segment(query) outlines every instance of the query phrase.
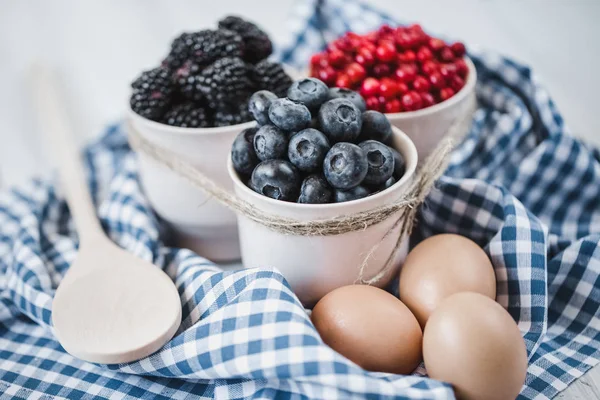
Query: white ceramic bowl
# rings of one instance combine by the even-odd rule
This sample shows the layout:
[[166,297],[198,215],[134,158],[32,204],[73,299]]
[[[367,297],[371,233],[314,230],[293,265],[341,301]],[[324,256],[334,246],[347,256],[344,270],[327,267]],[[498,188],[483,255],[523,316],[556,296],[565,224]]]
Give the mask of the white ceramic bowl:
[[[304,236],[286,235],[272,230],[239,214],[238,223],[243,264],[246,268],[263,267],[275,267],[284,275],[294,291],[306,306],[312,306],[325,294],[338,287],[355,283],[359,277],[359,268],[368,253],[374,246],[378,246],[370,258],[363,274],[363,280],[371,278],[381,271],[395,246],[401,226],[397,226],[391,234],[384,237],[396,221],[392,218],[363,230],[331,236]],[[258,209],[271,214],[303,221],[326,219],[347,214],[365,211],[391,203],[402,197],[413,179],[418,161],[416,148],[408,136],[398,129],[394,127],[394,146],[404,156],[406,163],[406,173],[396,184],[384,191],[366,198],[343,203],[331,204],[302,204],[279,201],[260,195],[248,188],[239,178],[229,158],[228,165],[229,173],[234,184],[234,191],[238,197],[250,203]],[[388,284],[405,258],[408,250],[408,238],[405,238],[394,258],[394,267],[375,286],[382,287]]]
[[477,78],[477,73],[473,62],[467,57],[464,58],[469,70],[466,82],[463,88],[457,93],[449,99],[438,104],[420,110],[385,114],[393,125],[402,130],[413,140],[418,152],[420,162],[423,162],[427,157],[436,147],[445,135],[455,119],[471,108],[476,100],[474,91]]
[[[138,153],[141,182],[150,203],[159,216],[169,223],[175,232],[177,245],[184,248],[188,248],[205,257],[214,261],[232,261],[240,258],[237,224],[235,214],[223,206],[185,179],[154,161],[142,152]],[[227,172],[227,160],[235,137],[244,129],[255,125],[254,121],[233,126],[209,128],[188,128],[174,127],[149,120],[138,115],[130,109],[128,116],[132,126],[145,139],[177,154],[184,160],[192,164],[213,180],[228,190],[232,190],[232,184]]]

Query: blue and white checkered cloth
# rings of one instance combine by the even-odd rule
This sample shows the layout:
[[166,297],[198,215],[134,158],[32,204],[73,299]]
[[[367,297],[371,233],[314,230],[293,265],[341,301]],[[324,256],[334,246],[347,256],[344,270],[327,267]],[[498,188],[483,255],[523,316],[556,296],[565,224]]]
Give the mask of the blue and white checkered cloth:
[[[366,372],[323,344],[297,298],[279,273],[267,268],[225,272],[211,262],[186,250],[165,247],[161,226],[140,189],[135,158],[129,148],[121,126],[113,126],[84,152],[90,186],[103,226],[115,243],[163,268],[177,284],[183,308],[183,322],[176,336],[156,354],[137,362],[112,366],[89,364],[67,354],[53,338],[51,323],[51,302],[54,291],[76,253],[77,239],[64,199],[51,182],[36,180],[0,195],[0,399],[94,399],[98,398],[193,399],[201,398],[354,399],[453,399],[451,386],[419,375],[405,376]],[[414,241],[438,232],[455,232],[471,238],[483,246],[493,261],[498,281],[498,301],[516,319],[526,341],[529,358],[528,375],[520,399],[552,398],[600,360],[600,154],[570,136],[554,104],[527,67],[489,52],[471,53],[480,77],[477,89],[479,104],[470,133],[453,154],[451,165],[421,209]],[[366,31],[392,19],[355,1],[329,0],[317,16],[312,1],[299,2],[289,26],[295,30],[278,54],[281,59],[300,66],[305,65],[310,54],[323,46],[316,26],[326,20],[325,35],[328,40],[347,30]]]

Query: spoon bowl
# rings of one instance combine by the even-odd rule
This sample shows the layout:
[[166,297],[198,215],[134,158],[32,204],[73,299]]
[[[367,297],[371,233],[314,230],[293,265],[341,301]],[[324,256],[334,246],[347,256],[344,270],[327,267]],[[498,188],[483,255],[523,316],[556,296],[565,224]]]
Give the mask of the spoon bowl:
[[130,254],[107,240],[97,240],[93,247],[89,244],[82,246],[75,261],[66,274],[54,297],[52,319],[56,336],[67,352],[81,359],[106,364],[130,362],[152,354],[174,335],[181,321],[181,309],[179,295],[170,278],[157,267]]

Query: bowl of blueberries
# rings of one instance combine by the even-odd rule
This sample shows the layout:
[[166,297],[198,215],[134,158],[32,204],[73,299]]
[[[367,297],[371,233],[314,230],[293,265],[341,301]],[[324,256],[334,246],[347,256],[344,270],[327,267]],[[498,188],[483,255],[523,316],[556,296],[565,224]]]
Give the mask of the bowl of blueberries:
[[[248,98],[256,91],[262,89],[284,95],[292,80],[284,66],[268,59],[272,51],[272,44],[267,34],[254,24],[235,16],[229,16],[220,20],[217,28],[182,33],[173,40],[167,55],[157,68],[141,72],[132,84],[128,120],[130,127],[146,140],[175,154],[227,189],[234,191],[227,172],[226,162],[233,141],[239,132],[255,124],[248,110]],[[202,190],[142,152],[138,152],[141,185],[154,210],[170,227],[177,246],[191,249],[201,255],[215,261],[239,260],[240,256],[236,218],[234,213],[210,197]]]
[[[258,125],[246,128],[234,139],[227,167],[237,196],[267,214],[304,221],[329,219],[376,209],[402,200],[414,176],[418,161],[417,151],[411,139],[399,129],[392,126],[386,116],[380,112],[366,109],[365,101],[358,93],[346,89],[330,88],[317,78],[303,78],[291,84],[284,98],[265,90],[255,92],[249,99],[249,110]],[[281,271],[306,307],[313,305],[324,295],[335,288],[354,283],[360,278],[369,279],[378,274],[393,256],[394,266],[375,285],[382,287],[388,284],[407,253],[408,239],[396,247],[401,228],[393,216],[382,222],[358,231],[325,236],[297,236],[277,232],[240,214],[238,224],[242,261],[245,267],[274,267]],[[368,255],[368,262],[361,273],[360,268]]]

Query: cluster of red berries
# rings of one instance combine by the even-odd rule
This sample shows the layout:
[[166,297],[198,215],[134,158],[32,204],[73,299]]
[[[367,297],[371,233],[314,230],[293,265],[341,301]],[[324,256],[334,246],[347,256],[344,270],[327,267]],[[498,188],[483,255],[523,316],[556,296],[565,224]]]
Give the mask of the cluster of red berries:
[[358,91],[364,98],[369,109],[387,113],[418,110],[449,99],[465,85],[468,69],[464,59],[466,51],[464,44],[459,42],[448,44],[440,39],[429,36],[422,29],[419,24],[409,26],[393,28],[387,25],[365,35],[360,35],[350,32],[329,44],[326,50],[311,56],[310,74],[320,79],[331,87],[335,86]]

